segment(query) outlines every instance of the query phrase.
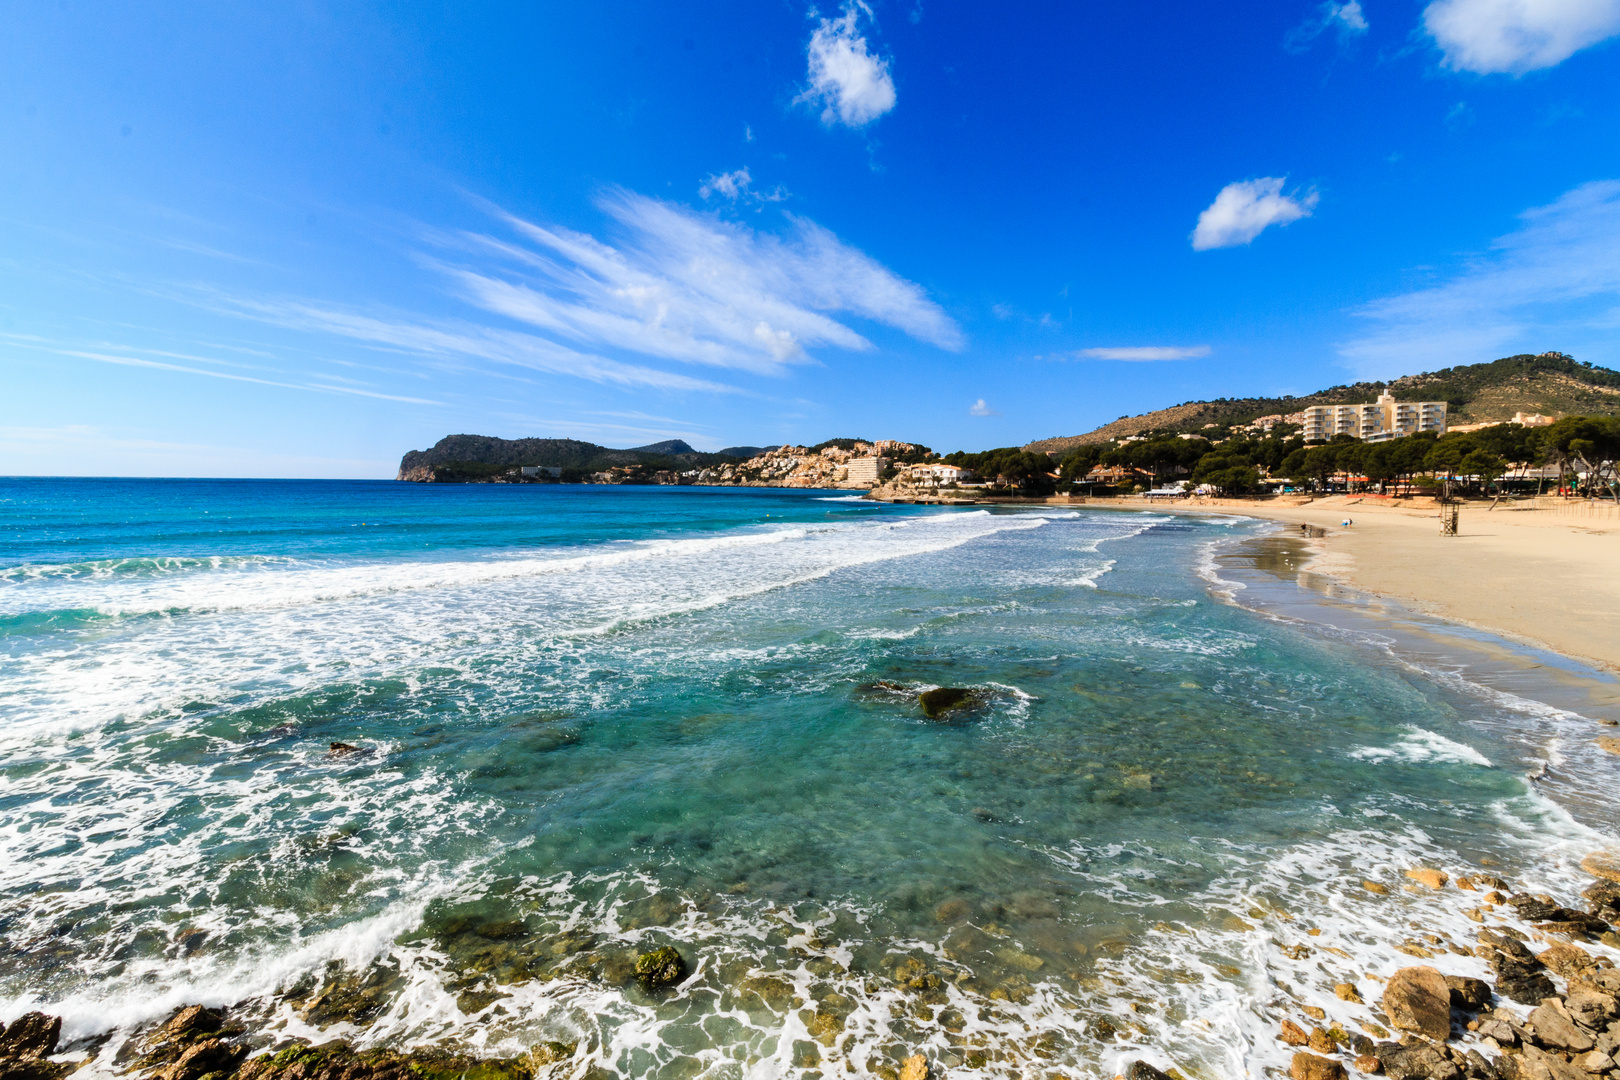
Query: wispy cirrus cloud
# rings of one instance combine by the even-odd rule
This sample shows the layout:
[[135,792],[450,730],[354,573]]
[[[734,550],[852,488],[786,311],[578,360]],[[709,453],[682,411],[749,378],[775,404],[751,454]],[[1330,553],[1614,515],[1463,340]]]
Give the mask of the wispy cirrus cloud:
[[1263,177],[1258,179],[1231,183],[1222,188],[1213,203],[1201,213],[1192,236],[1192,248],[1200,251],[1248,244],[1265,229],[1273,225],[1285,225],[1310,215],[1319,199],[1315,192],[1290,195],[1281,194],[1285,178]]
[[492,267],[434,263],[474,306],[526,324],[566,345],[630,351],[647,357],[780,375],[788,364],[810,362],[809,348],[823,346],[865,352],[875,346],[839,316],[851,316],[890,326],[926,343],[954,351],[964,344],[960,328],[924,291],[808,219],[785,214],[785,235],[767,233],[623,190],[613,190],[598,203],[620,229],[613,245],[581,233],[535,224],[503,212],[497,214],[525,243],[516,245],[484,234],[461,233],[464,247],[499,256],[503,265]]
[[842,17],[822,20],[812,35],[808,48],[808,88],[798,100],[823,106],[820,120],[829,127],[838,124],[856,128],[863,127],[895,107],[897,96],[888,61],[872,52],[865,36],[859,32],[857,24],[860,17],[873,18],[872,8],[860,0],[851,0],[844,5]]
[[1435,0],[1423,12],[1424,28],[1442,51],[1446,68],[1483,74],[1504,73],[1515,75],[1557,65],[1575,53],[1620,33],[1620,0]]
[[1331,30],[1335,32],[1341,43],[1363,36],[1369,31],[1369,25],[1358,0],[1348,0],[1344,3],[1328,0],[1318,6],[1314,14],[1285,37],[1284,47],[1293,52],[1304,51],[1321,36]]
[[469,361],[488,361],[536,372],[572,376],[596,383],[670,390],[740,393],[739,388],[570,349],[535,335],[459,321],[428,322],[401,317],[382,317],[327,303],[295,299],[238,296],[209,291],[200,301],[214,310],[289,329],[337,336],[374,347],[462,365]]
[[[601,384],[679,392],[750,393],[737,386],[668,369],[662,364],[695,365],[774,377],[796,364],[816,363],[811,350],[824,348],[863,352],[876,348],[856,320],[888,326],[935,347],[957,350],[965,343],[960,327],[921,289],[809,219],[783,213],[777,233],[614,188],[597,201],[610,222],[604,238],[522,219],[492,205],[484,208],[501,228],[479,231],[420,230],[417,263],[444,285],[449,296],[476,309],[463,315],[432,318],[359,303],[228,291],[209,286],[148,287],[149,291],[240,319],[359,344],[369,349],[410,358],[396,369],[416,377],[489,365],[573,377]],[[388,387],[372,390],[334,374],[310,376],[329,392],[389,397]],[[748,194],[751,178],[743,171],[710,179],[721,196]],[[242,375],[245,381],[265,381],[265,375]],[[193,374],[227,377],[201,368]]]
[[238,368],[246,366],[206,357],[122,346],[80,347],[20,335],[0,334],[0,339],[7,339],[14,345],[66,357],[119,366],[143,368],[292,390],[355,396],[410,404],[437,405],[442,403],[434,400],[373,390],[360,381],[324,373],[305,374],[300,381],[291,381],[288,377],[270,378],[228,370],[224,371],[151,359],[151,355],[174,357]]
[[1354,313],[1374,326],[1370,331],[1341,345],[1338,351],[1359,374],[1374,378],[1489,360],[1516,352],[1555,349],[1574,353],[1587,344],[1608,344],[1620,322],[1620,181],[1594,181],[1571,190],[1551,204],[1523,212],[1520,228],[1497,239],[1489,248],[1441,283],[1372,302]]
[[1210,355],[1212,349],[1207,344],[1188,347],[1142,346],[1120,347],[1101,347],[1078,350],[1075,356],[1080,359],[1139,362],[1174,361],[1200,358]]

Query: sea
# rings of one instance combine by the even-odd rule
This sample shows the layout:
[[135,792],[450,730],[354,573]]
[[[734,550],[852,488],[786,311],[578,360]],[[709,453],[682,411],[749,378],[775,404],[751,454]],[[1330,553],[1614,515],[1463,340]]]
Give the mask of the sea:
[[[1620,836],[1620,760],[1592,743],[1620,710],[1615,679],[1575,662],[1350,593],[1310,573],[1301,541],[1258,519],[1089,506],[925,507],[877,504],[847,492],[677,487],[15,478],[0,480],[0,1021],[37,1007],[63,1017],[66,1053],[89,1059],[85,1077],[118,1073],[124,1041],[187,1003],[226,1007],[263,1047],[293,1040],[529,1057],[540,1076],[688,1079],[887,1075],[921,1052],[940,1077],[1113,1077],[1138,1058],[1190,1077],[1263,1076],[1288,1066],[1276,1025],[1308,1008],[1353,1033],[1375,1029],[1380,980],[1415,962],[1483,976],[1472,945],[1480,894],[1416,886],[1404,872],[1423,865],[1577,901],[1581,858]],[[687,974],[671,989],[639,984],[636,957],[664,944],[680,952]],[[970,689],[966,707],[930,720],[916,698],[934,686]]]

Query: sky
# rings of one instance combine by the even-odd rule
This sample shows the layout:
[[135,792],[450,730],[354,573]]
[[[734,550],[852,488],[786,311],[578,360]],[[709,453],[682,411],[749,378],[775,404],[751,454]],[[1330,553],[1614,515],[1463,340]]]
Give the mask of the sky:
[[1015,445],[1194,399],[1297,393],[1549,349],[1620,367],[1620,0],[1484,0],[972,5],[920,0],[833,5],[763,0],[750,3],[97,3],[7,4],[0,44],[0,474],[390,478],[403,454],[452,433],[576,438],[623,448],[677,437],[702,450],[852,437],[910,439],[943,452]]

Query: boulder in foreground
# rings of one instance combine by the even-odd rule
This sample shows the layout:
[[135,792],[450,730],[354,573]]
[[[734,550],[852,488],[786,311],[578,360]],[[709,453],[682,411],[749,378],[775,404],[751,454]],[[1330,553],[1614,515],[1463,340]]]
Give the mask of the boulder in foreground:
[[1397,1029],[1417,1033],[1438,1041],[1444,1041],[1450,1037],[1450,988],[1439,971],[1427,965],[1400,969],[1389,981],[1382,998],[1383,1008],[1392,1026]]

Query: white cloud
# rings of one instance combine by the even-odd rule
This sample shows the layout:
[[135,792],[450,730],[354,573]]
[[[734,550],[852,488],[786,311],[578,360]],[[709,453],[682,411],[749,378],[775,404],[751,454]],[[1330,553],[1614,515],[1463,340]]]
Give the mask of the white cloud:
[[1613,355],[1613,330],[1620,321],[1620,181],[1600,181],[1579,186],[1549,205],[1524,212],[1520,228],[1494,241],[1489,251],[1438,285],[1378,300],[1356,312],[1376,328],[1338,349],[1360,375],[1377,378],[1490,360],[1507,354],[1555,349],[1578,354],[1588,347]]
[[1224,187],[1210,206],[1200,214],[1192,239],[1193,249],[1198,251],[1247,244],[1270,225],[1285,225],[1309,215],[1317,201],[1317,194],[1311,191],[1302,196],[1286,196],[1281,193],[1284,178],[1264,177],[1255,180],[1235,182]]
[[711,175],[700,185],[699,194],[706,199],[717,193],[729,199],[735,199],[740,195],[744,194],[751,183],[751,176],[748,169],[746,167],[731,172]]
[[809,88],[798,100],[824,105],[820,118],[828,126],[838,122],[851,127],[863,127],[893,108],[896,103],[896,90],[889,72],[888,61],[870,52],[866,38],[857,32],[857,18],[864,13],[868,19],[872,18],[871,8],[859,0],[850,0],[838,19],[823,19],[812,35],[808,49]]
[[982,417],[999,416],[1000,414],[991,408],[987,403],[985,399],[980,398],[969,408],[969,415],[976,417]]
[[1346,31],[1354,33],[1365,33],[1370,27],[1364,16],[1358,0],[1350,0],[1343,4],[1327,4],[1330,18],[1338,22]]
[[1291,51],[1299,52],[1309,47],[1312,42],[1330,29],[1336,30],[1341,42],[1364,35],[1370,28],[1358,0],[1348,0],[1342,4],[1328,0],[1319,6],[1315,15],[1293,30],[1286,36],[1284,44]]
[[964,343],[960,329],[923,291],[811,221],[786,214],[788,234],[776,236],[628,192],[615,191],[599,202],[623,233],[615,247],[584,234],[536,225],[508,215],[502,217],[532,245],[526,248],[481,235],[463,234],[463,242],[504,259],[504,267],[436,265],[458,282],[464,295],[478,307],[534,326],[549,338],[595,349],[625,350],[660,359],[779,374],[785,364],[809,362],[808,349],[822,345],[865,352],[872,342],[834,315],[848,314],[887,325],[940,348],[957,349]]
[[1079,351],[1079,356],[1091,359],[1140,362],[1187,360],[1208,356],[1212,350],[1207,344],[1193,347],[1108,347],[1084,349]]
[[1437,0],[1424,9],[1423,25],[1443,52],[1445,65],[1453,69],[1485,74],[1500,73],[1518,74],[1556,65],[1578,51],[1620,33],[1620,0]]
[[700,196],[707,200],[716,194],[733,202],[743,201],[759,204],[784,201],[788,196],[787,190],[780,184],[770,192],[759,192],[751,188],[752,178],[749,169],[745,167],[728,173],[712,174],[701,183],[699,189]]

